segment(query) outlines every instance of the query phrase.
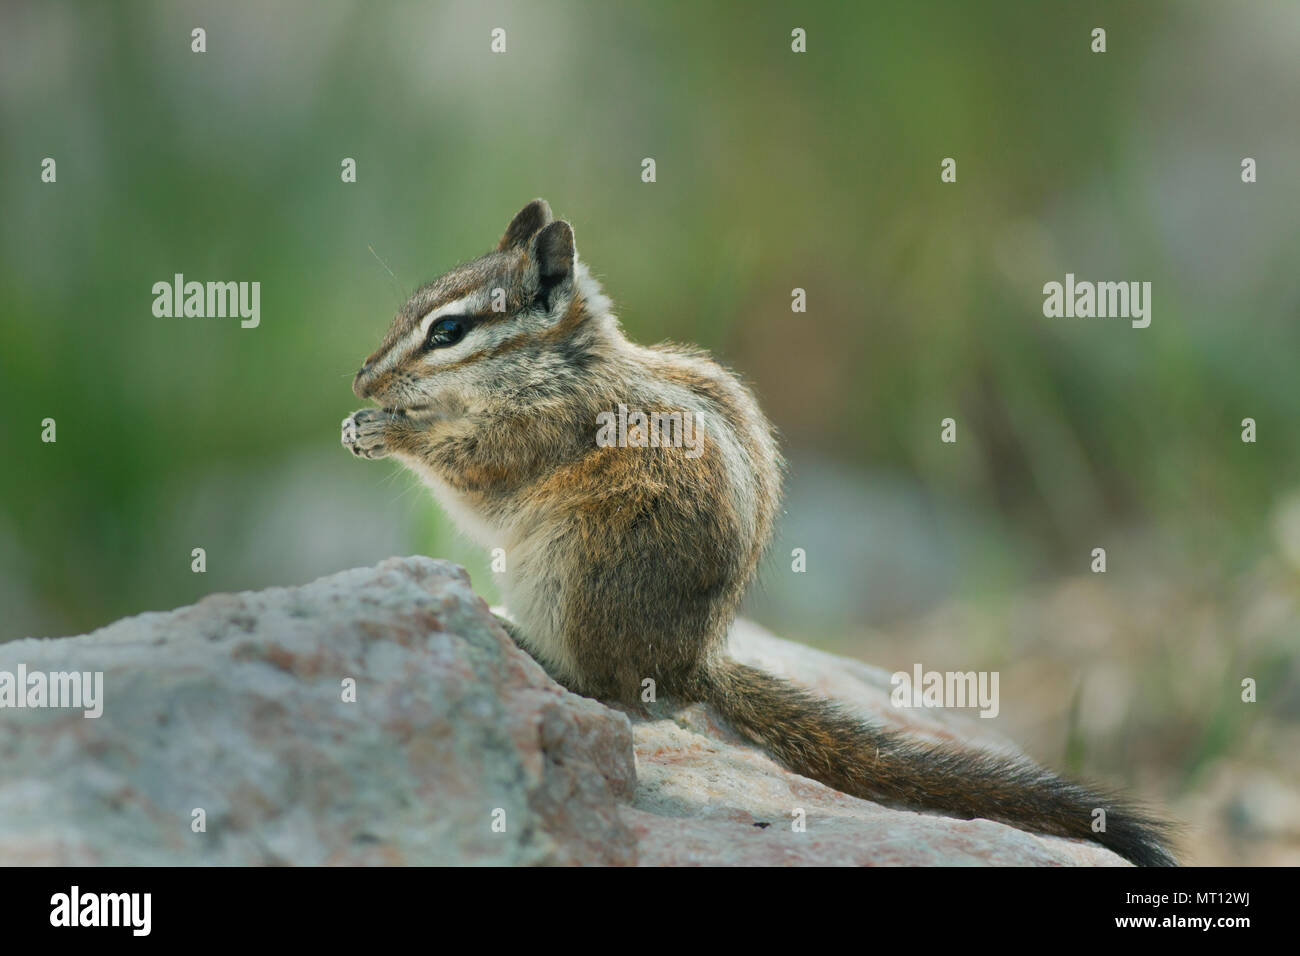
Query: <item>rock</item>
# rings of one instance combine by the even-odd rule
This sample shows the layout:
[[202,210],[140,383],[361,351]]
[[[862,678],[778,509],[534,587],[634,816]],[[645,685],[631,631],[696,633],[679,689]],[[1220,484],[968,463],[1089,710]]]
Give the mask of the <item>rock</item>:
[[[191,607],[127,618],[85,636],[0,643],[0,672],[103,671],[103,715],[86,719],[81,709],[0,708],[0,865],[383,864],[1118,864],[1124,861],[1091,843],[1032,835],[998,824],[889,809],[844,795],[783,769],[695,705],[669,719],[645,720],[565,691],[507,637],[458,566],[414,556],[329,576],[302,587],[209,596]],[[889,703],[887,673],[780,640],[740,621],[731,637],[733,654],[836,696],[878,719],[900,723]],[[911,731],[1006,749],[973,721],[928,712],[907,719]],[[806,832],[791,829],[796,807],[806,813]],[[356,681],[355,702],[344,701],[344,683]],[[207,829],[194,833],[195,810],[203,810]]]

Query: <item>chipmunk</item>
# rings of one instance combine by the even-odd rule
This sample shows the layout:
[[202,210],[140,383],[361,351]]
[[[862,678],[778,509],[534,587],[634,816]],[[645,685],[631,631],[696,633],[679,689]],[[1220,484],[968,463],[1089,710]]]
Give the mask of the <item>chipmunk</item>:
[[[644,679],[677,704],[704,702],[786,767],[850,795],[965,818],[988,818],[1033,832],[1094,840],[1139,865],[1173,865],[1164,824],[1108,794],[1057,777],[1026,759],[923,742],[874,725],[830,700],[726,656],[726,638],[739,601],[771,539],[784,468],[772,428],[746,385],[700,350],[672,345],[640,346],[626,339],[601,288],[577,256],[573,228],[539,198],[512,219],[496,249],[419,288],[399,311],[385,337],[354,377],[354,394],[382,406],[354,412],[343,422],[343,444],[359,457],[393,457],[419,475],[461,529],[486,547],[505,547],[509,558],[502,588],[511,636],[558,681],[576,693],[639,708]],[[598,442],[598,422],[621,405],[641,412],[692,415],[698,425],[694,451],[665,442]],[[1094,808],[1105,808],[1105,831],[1093,832]]]

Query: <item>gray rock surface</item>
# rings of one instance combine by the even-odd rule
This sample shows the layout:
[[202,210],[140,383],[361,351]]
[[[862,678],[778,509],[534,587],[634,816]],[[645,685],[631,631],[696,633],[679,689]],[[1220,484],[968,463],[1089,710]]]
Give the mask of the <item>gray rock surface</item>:
[[[0,643],[0,671],[103,671],[104,711],[96,720],[75,709],[0,709],[0,864],[484,864],[731,865],[808,864],[1121,864],[1121,859],[1091,843],[1031,835],[1000,824],[895,810],[844,795],[781,768],[696,705],[660,721],[639,718],[565,691],[508,638],[458,566],[414,556],[329,576],[302,587],[212,595],[185,609],[130,617],[85,636]],[[741,621],[731,635],[733,654],[845,700],[871,716],[935,737],[1002,748],[976,721],[933,712],[901,714],[888,705],[888,673],[773,637]],[[355,703],[344,699],[344,680],[356,680]],[[192,828],[196,808],[207,817],[204,833]],[[807,822],[803,833],[791,827],[799,809]]]

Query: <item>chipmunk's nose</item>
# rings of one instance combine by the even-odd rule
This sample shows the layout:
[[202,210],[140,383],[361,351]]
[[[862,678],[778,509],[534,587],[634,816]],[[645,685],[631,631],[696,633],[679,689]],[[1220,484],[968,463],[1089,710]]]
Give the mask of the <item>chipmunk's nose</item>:
[[358,398],[365,399],[370,397],[372,383],[367,376],[373,366],[373,362],[368,360],[362,366],[354,378],[353,389],[354,393]]

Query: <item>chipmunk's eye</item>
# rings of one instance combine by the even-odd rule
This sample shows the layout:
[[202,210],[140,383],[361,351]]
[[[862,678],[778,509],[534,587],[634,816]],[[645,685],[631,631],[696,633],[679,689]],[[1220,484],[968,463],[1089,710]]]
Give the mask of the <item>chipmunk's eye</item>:
[[450,346],[455,344],[463,338],[466,330],[464,320],[460,317],[442,317],[432,323],[429,328],[428,335],[425,345],[425,349],[431,349]]

